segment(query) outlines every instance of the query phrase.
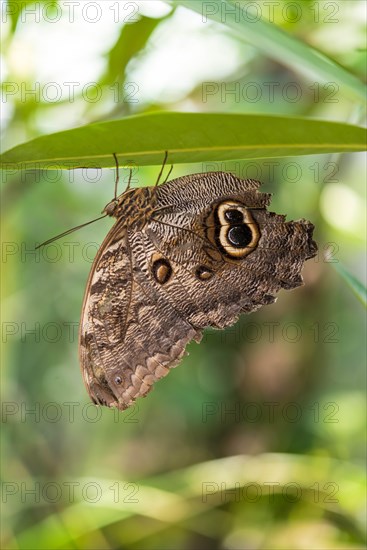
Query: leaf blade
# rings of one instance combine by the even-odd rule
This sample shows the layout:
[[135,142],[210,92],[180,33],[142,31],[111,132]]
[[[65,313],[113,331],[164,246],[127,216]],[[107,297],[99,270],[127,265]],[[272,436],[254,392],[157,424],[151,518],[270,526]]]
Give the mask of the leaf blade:
[[164,112],[132,116],[121,119],[99,123],[40,137],[6,151],[0,158],[0,166],[5,169],[53,168],[108,167],[114,166],[113,153],[117,154],[120,164],[161,165],[165,150],[169,152],[168,162],[180,163],[251,158],[264,158],[339,152],[364,151],[366,147],[366,129],[348,124],[304,118],[241,114],[182,113]]
[[[325,83],[334,80],[344,87],[346,93],[365,105],[366,93],[366,87],[364,83],[346,69],[323,53],[295,38],[274,24],[262,19],[256,20],[243,16],[240,3],[227,0],[213,0],[209,2],[202,0],[195,1],[189,0],[170,0],[170,4],[176,7],[181,6],[196,12],[207,18],[227,26],[238,39],[253,45],[269,57],[299,73],[318,78]],[[209,7],[217,8],[212,11],[208,11]]]
[[367,308],[367,288],[353,275],[344,267],[344,265],[338,262],[332,264],[335,269],[341,277],[344,280],[360,302]]

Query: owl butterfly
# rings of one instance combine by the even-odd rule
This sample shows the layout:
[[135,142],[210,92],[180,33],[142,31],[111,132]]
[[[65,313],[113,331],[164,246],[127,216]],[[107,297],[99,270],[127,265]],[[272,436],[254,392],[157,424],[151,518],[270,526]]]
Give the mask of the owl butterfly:
[[313,225],[305,220],[286,222],[284,216],[266,211],[271,195],[258,192],[260,183],[250,179],[244,180],[226,172],[212,172],[181,177],[155,187],[128,189],[105,207],[105,213],[117,219],[99,249],[90,272],[83,304],[79,339],[80,361],[85,383],[91,398],[95,404],[125,409],[150,391],[154,382],[167,375],[170,369],[176,366],[185,353],[185,347],[191,340],[200,341],[204,327],[223,328],[234,324],[242,313],[249,313],[275,301],[275,295],[281,288],[290,289],[302,285],[301,271],[305,260],[314,257],[318,248],[312,239]]

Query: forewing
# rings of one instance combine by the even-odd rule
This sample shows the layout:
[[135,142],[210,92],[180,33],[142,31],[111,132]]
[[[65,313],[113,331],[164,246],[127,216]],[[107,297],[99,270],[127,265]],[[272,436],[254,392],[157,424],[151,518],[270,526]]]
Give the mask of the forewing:
[[[285,222],[285,217],[267,211],[266,207],[270,201],[270,195],[258,192],[259,182],[252,180],[243,180],[228,173],[215,172],[190,176],[170,182],[158,190],[158,202],[160,209],[146,228],[145,233],[163,255],[170,258],[175,276],[164,286],[167,293],[175,288],[173,295],[177,297],[176,307],[184,307],[189,322],[200,329],[209,326],[220,328],[233,324],[241,314],[253,311],[266,304],[274,302],[276,294],[280,289],[291,289],[303,284],[301,273],[304,262],[316,254],[317,247],[312,239],[313,225],[305,220]],[[231,200],[240,202],[248,208],[260,234],[258,242],[253,251],[242,259],[234,261],[220,251],[208,238],[208,225],[210,225],[211,213],[216,204]],[[198,271],[206,267],[211,270],[212,276],[203,280],[198,278]],[[170,252],[174,242],[174,253]]]

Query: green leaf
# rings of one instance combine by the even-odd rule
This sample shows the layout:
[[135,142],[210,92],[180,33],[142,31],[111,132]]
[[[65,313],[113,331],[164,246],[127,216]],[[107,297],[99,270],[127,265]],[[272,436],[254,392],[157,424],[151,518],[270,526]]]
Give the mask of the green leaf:
[[[365,475],[363,470],[327,457],[270,453],[265,453],[257,456],[238,455],[196,464],[184,469],[167,473],[149,480],[144,480],[131,484],[137,489],[132,499],[127,498],[128,492],[122,492],[126,480],[119,479],[118,484],[115,479],[93,478],[93,482],[101,492],[98,501],[89,502],[85,499],[59,509],[55,513],[28,526],[22,526],[12,542],[16,548],[29,549],[33,548],[42,549],[69,547],[74,548],[82,536],[120,521],[120,542],[126,543],[121,546],[127,548],[148,538],[151,532],[159,532],[171,525],[188,526],[193,519],[221,506],[224,500],[219,498],[221,491],[235,491],[256,484],[265,498],[281,492],[291,484],[302,491],[302,504],[309,502],[318,503],[323,510],[354,518],[362,525],[363,520],[358,513],[364,502]],[[329,499],[330,480],[338,479],[338,500]],[[145,529],[134,529],[134,517],[150,519]],[[234,521],[241,518],[241,505],[227,510]],[[81,478],[73,481],[76,487],[85,487],[89,480]],[[121,491],[117,502],[115,489],[120,487]],[[349,499],[352,491],[354,499]],[[241,501],[242,507],[246,501]]]
[[106,72],[99,84],[106,84],[114,81],[117,79],[123,81],[127,65],[132,58],[144,48],[149,38],[155,29],[167,16],[163,18],[157,19],[142,16],[139,20],[133,23],[124,25],[121,30],[120,36],[108,54],[108,67]]
[[342,277],[351,289],[356,296],[365,307],[367,307],[367,291],[366,287],[347,270],[340,262],[332,264],[341,277]]
[[254,158],[263,158],[341,152],[361,151],[365,149],[366,129],[348,124],[303,118],[241,114],[177,113],[171,112],[131,116],[123,119],[94,124],[37,138],[5,152],[0,159],[0,166],[5,169],[48,168],[107,167],[114,166],[113,153],[117,154],[120,165],[161,165],[165,151],[169,152],[168,163],[181,163]]
[[47,10],[50,10],[47,15],[52,18],[52,14],[57,10],[58,0],[40,0],[36,3],[35,0],[12,0],[7,2],[7,6],[3,6],[4,13],[3,16],[4,18],[2,22],[6,21],[7,16],[9,15],[11,22],[11,27],[13,34],[15,30],[20,16],[23,10],[24,12],[27,8],[33,4],[38,4],[37,6],[33,6],[34,9],[39,11],[43,9],[42,4],[47,4]]
[[[257,20],[257,11],[250,14],[251,8],[240,3],[227,0],[213,0],[209,2],[205,0],[171,0],[170,4],[177,6],[183,6],[200,14],[204,23],[209,19],[226,25],[237,38],[253,45],[269,57],[299,73],[319,79],[324,82],[336,82],[345,88],[346,93],[365,104],[366,96],[366,86],[355,76],[324,54],[290,35],[275,25],[263,19]],[[245,7],[247,16],[243,15]]]

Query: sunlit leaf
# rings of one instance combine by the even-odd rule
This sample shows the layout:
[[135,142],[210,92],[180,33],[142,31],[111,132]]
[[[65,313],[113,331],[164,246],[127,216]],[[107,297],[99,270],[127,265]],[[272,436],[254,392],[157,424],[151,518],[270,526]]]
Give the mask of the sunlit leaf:
[[[27,8],[27,7],[35,4],[37,5],[33,7],[36,11],[43,8],[42,4],[45,4],[44,8],[51,11],[47,12],[49,17],[52,17],[52,11],[56,11],[59,0],[39,0],[37,3],[33,0],[9,0],[6,6],[3,7],[3,18],[9,16],[11,20],[12,33],[16,28],[18,21],[22,14]],[[4,19],[1,21],[4,22]]]
[[125,74],[127,64],[134,56],[144,48],[149,38],[155,29],[161,22],[165,18],[155,19],[143,16],[137,21],[129,24],[125,24],[122,28],[118,39],[107,55],[108,61],[106,72],[100,82],[102,85],[113,81],[116,79],[122,81]]
[[[252,487],[269,502],[272,495],[281,494],[294,498],[293,502],[310,503],[327,511],[346,514],[362,508],[364,503],[364,475],[362,470],[326,457],[269,453],[256,456],[232,456],[196,464],[175,472],[170,472],[152,479],[133,484],[111,479],[77,480],[72,481],[79,488],[92,483],[99,493],[99,498],[91,502],[85,499],[75,503],[20,531],[16,538],[20,548],[57,548],[75,543],[82,535],[122,521],[120,540],[127,544],[135,543],[148,539],[151,533],[163,531],[170,525],[187,525],[195,518],[211,510],[211,518],[216,517],[215,510],[228,501],[228,495],[232,495],[232,506],[230,512],[234,520],[246,501],[242,496]],[[149,518],[150,523],[145,524],[145,529],[135,529],[128,526],[135,516]],[[236,490],[241,498],[235,499]],[[348,498],[352,490],[354,499]],[[249,499],[250,506],[256,502]],[[338,479],[338,484],[329,481]],[[227,494],[222,499],[222,491]],[[297,499],[293,497],[296,490]]]
[[46,168],[109,167],[114,166],[113,153],[117,154],[120,164],[155,165],[162,163],[164,151],[169,151],[168,163],[182,163],[252,158],[277,157],[342,152],[361,151],[365,149],[366,132],[364,128],[341,123],[303,118],[241,114],[177,113],[171,112],[132,116],[119,120],[99,123],[40,137],[5,152],[1,158],[1,166],[6,169]]
[[257,11],[253,12],[252,16],[244,17],[243,12],[245,8],[251,12],[251,8],[242,3],[229,0],[213,0],[209,2],[205,0],[171,0],[170,3],[175,6],[183,6],[200,14],[204,23],[211,20],[221,23],[227,26],[237,38],[253,45],[269,57],[299,73],[319,79],[323,82],[337,82],[344,88],[347,93],[365,104],[366,94],[366,86],[356,77],[341,66],[316,49],[292,36],[275,25],[262,18],[258,20]]

